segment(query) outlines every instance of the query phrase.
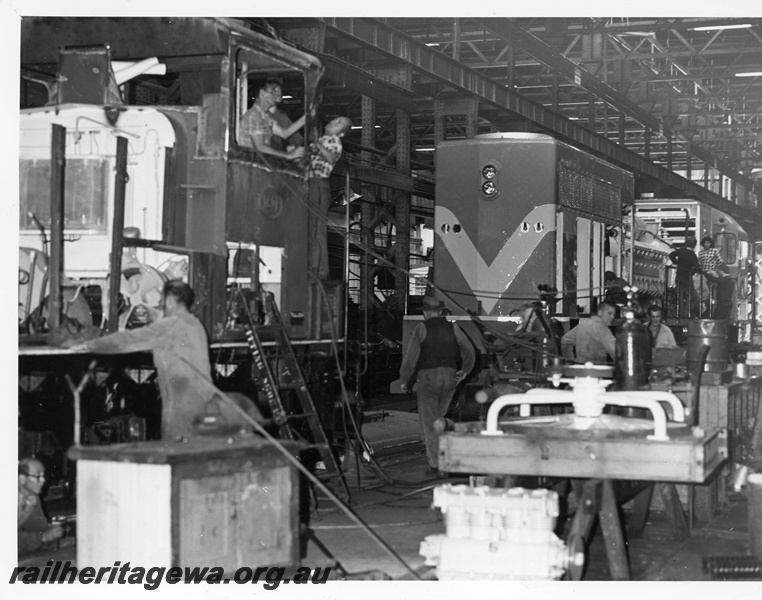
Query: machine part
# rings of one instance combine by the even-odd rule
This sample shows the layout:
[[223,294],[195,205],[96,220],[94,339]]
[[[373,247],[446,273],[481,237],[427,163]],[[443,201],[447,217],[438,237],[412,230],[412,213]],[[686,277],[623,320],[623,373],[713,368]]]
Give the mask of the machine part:
[[650,339],[647,327],[635,319],[633,311],[628,311],[624,322],[619,325],[615,334],[616,354],[615,380],[619,390],[638,390],[647,385],[652,360]]
[[567,539],[567,553],[569,561],[567,571],[568,578],[574,581],[580,581],[584,573],[585,559],[585,544],[584,539],[581,535],[571,534]]
[[687,322],[687,348],[686,359],[688,368],[692,373],[699,363],[699,354],[703,346],[709,346],[710,350],[706,359],[703,371],[708,372],[723,372],[727,369],[729,360],[727,348],[727,324],[725,320],[694,319]]
[[568,552],[565,545],[553,532],[558,514],[558,493],[545,489],[527,490],[523,488],[503,489],[446,484],[435,488],[433,494],[433,506],[440,508],[445,517],[446,535],[428,535],[421,544],[419,552],[425,558],[425,565],[436,566],[437,579],[498,579],[521,580],[558,580],[570,566],[581,568],[584,563],[584,552],[577,545],[574,554]]
[[[659,402],[670,403],[675,421],[684,422],[685,418],[684,408],[679,398],[667,392],[635,391],[605,392],[606,388],[612,381],[590,376],[582,376],[571,378],[562,378],[556,372],[551,379],[555,386],[564,381],[571,385],[572,390],[533,389],[523,394],[507,394],[496,399],[490,407],[487,416],[487,426],[481,435],[503,435],[503,431],[498,428],[498,415],[505,406],[520,405],[520,417],[531,417],[531,405],[564,404],[572,404],[577,421],[592,421],[601,417],[604,405],[628,406],[648,409],[652,413],[654,421],[654,433],[647,438],[660,441],[668,440],[666,412]],[[581,423],[580,428],[587,428]]]
[[702,565],[704,572],[709,574],[716,579],[759,579],[762,575],[762,562],[754,557],[746,555],[739,555],[737,556],[722,556],[706,557],[702,559]]

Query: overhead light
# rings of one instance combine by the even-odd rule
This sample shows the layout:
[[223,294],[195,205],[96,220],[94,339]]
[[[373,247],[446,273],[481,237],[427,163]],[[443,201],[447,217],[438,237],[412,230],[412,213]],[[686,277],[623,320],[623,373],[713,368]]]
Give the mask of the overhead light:
[[[354,130],[359,130],[363,128],[363,126],[359,125],[355,125],[357,126],[351,126],[351,129]],[[378,129],[382,127],[379,125],[374,125],[374,128]]]
[[284,95],[283,94],[282,99],[293,99],[293,96],[291,95]]
[[740,77],[751,77],[762,76],[762,71],[757,71],[753,72],[744,72],[736,73],[735,76]]
[[421,148],[416,148],[415,151],[420,152],[428,152],[435,151],[435,148],[433,147],[425,147]]
[[433,47],[439,47],[440,45],[440,43],[434,42],[429,42],[431,43],[426,43],[426,46]]
[[732,24],[728,25],[722,25],[706,26],[694,27],[693,30],[696,31],[708,31],[730,29],[736,29],[749,28],[753,26],[752,24]]

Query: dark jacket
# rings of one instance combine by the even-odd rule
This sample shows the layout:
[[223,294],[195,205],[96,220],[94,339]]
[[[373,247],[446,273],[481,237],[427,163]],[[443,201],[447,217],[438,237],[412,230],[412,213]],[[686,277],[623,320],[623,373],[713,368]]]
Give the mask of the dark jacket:
[[676,265],[678,278],[682,281],[689,281],[692,275],[701,271],[698,259],[694,251],[684,246],[676,250],[669,254],[670,260]]

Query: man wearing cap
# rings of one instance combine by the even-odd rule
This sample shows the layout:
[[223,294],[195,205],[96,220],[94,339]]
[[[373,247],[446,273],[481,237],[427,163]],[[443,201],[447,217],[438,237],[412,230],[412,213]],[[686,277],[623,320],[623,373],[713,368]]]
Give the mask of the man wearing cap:
[[419,427],[426,449],[427,457],[430,467],[425,474],[430,475],[438,473],[438,435],[434,428],[435,421],[445,416],[459,382],[470,372],[474,365],[475,355],[470,341],[462,330],[441,316],[443,302],[427,295],[423,301],[423,310],[424,322],[417,325],[412,333],[407,351],[400,369],[401,391],[407,393],[408,383],[417,370],[417,399],[419,418]]

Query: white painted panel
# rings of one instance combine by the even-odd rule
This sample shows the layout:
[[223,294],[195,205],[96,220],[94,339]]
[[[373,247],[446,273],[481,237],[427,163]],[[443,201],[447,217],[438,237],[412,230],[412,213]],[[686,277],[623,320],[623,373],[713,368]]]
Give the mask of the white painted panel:
[[[555,287],[563,294],[564,289],[563,268],[563,252],[564,230],[564,214],[561,210],[556,213],[556,259],[555,268],[556,276]],[[558,306],[561,307],[564,303],[559,303]]]
[[593,240],[592,247],[593,256],[592,273],[593,296],[598,297],[603,297],[603,289],[602,285],[603,279],[602,267],[604,246],[604,224],[595,221],[592,225]]
[[77,566],[81,568],[87,566],[113,566],[115,561],[130,562],[132,567],[139,566],[148,567],[171,566],[171,467],[167,465],[154,465],[118,462],[79,460],[77,464]]
[[577,217],[577,304],[582,308],[583,312],[589,312],[590,308],[591,282],[590,278],[591,266],[591,222],[588,218]]

